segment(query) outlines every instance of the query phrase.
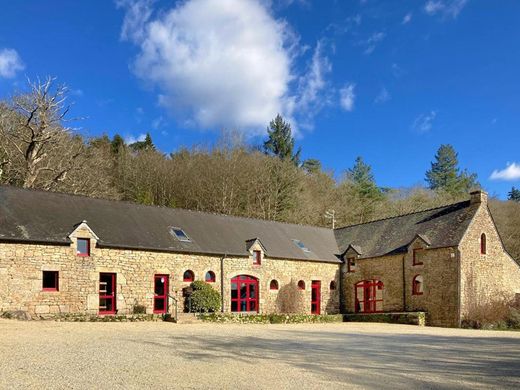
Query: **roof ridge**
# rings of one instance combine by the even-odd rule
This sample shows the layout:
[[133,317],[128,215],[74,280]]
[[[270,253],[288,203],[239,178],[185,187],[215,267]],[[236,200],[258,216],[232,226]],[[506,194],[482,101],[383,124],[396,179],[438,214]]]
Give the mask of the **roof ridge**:
[[431,208],[397,215],[378,219],[361,223],[343,226],[338,228],[335,228],[334,231],[352,227],[369,224],[382,221],[398,218],[425,212],[432,211],[452,206],[458,205],[469,202],[469,200],[466,200],[453,203],[449,203],[444,205]]
[[177,207],[170,207],[162,205],[149,205],[141,204],[131,200],[113,199],[104,198],[96,196],[89,196],[81,194],[68,193],[57,191],[50,191],[37,188],[26,188],[4,184],[0,184],[0,188],[7,188],[22,191],[26,191],[55,194],[63,196],[67,196],[74,197],[118,203],[124,203],[139,207],[150,208],[159,208],[163,209],[184,211],[192,213],[206,214],[231,218],[257,221],[267,223],[275,223],[288,225],[292,226],[307,227],[327,230],[332,231],[332,229],[325,227],[307,224],[301,224],[282,221],[277,221],[251,217],[231,215],[222,213],[207,211],[195,210]]

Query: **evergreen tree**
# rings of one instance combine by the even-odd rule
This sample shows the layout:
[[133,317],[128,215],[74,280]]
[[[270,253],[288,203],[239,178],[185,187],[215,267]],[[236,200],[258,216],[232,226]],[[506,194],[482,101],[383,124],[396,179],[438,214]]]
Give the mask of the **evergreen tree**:
[[125,143],[123,139],[119,134],[115,134],[111,142],[111,150],[114,155],[117,155],[125,145]]
[[348,170],[346,175],[347,181],[351,183],[354,187],[356,191],[361,197],[368,198],[381,198],[382,192],[376,183],[372,171],[371,166],[367,164],[363,161],[362,157],[357,157],[354,166]]
[[311,174],[316,173],[321,171],[322,167],[321,168],[321,163],[319,160],[315,159],[308,159],[303,162],[302,167],[306,172]]
[[476,174],[470,174],[465,170],[461,172],[458,166],[458,155],[452,145],[441,145],[435,156],[435,161],[431,163],[431,169],[426,172],[426,180],[430,189],[438,191],[443,191],[453,195],[459,195],[467,192],[474,188],[479,186]]
[[134,151],[153,150],[155,150],[155,146],[149,133],[147,133],[145,138],[144,141],[138,141],[129,145]]
[[520,202],[520,189],[518,189],[513,186],[511,190],[508,194],[508,200],[517,201],[515,202]]
[[269,155],[275,156],[283,160],[291,160],[295,165],[299,165],[299,163],[301,148],[294,154],[294,138],[293,138],[290,124],[284,120],[279,113],[270,123],[267,129],[269,138],[264,143],[264,152]]

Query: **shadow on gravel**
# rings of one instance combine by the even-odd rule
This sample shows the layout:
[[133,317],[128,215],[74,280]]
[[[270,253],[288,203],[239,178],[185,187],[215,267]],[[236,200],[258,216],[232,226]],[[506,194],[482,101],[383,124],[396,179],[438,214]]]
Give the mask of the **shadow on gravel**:
[[214,336],[192,334],[185,336],[168,335],[159,341],[132,341],[169,349],[165,353],[179,356],[194,361],[218,361],[228,365],[237,360],[252,364],[253,371],[255,360],[272,360],[274,364],[281,362],[313,372],[328,381],[374,388],[450,388],[462,386],[513,388],[520,388],[520,339],[489,337],[455,337],[414,334],[396,334],[320,332],[291,330],[289,326],[287,329],[267,329],[261,333],[270,332],[274,337],[249,337],[237,335],[224,338],[219,337],[217,327]]

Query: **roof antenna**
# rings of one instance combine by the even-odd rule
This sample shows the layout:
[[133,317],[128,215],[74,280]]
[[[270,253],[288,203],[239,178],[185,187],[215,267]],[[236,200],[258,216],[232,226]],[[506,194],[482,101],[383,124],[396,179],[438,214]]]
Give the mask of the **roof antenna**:
[[325,218],[330,219],[331,219],[332,223],[332,229],[335,229],[335,225],[336,221],[335,216],[335,210],[331,209],[332,210],[327,210],[324,215]]

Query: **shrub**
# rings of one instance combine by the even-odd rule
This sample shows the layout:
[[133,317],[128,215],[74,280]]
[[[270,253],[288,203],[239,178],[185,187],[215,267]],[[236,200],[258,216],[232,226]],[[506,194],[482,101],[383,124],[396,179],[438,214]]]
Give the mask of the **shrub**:
[[281,287],[277,295],[276,304],[279,313],[288,314],[296,314],[305,312],[304,295],[304,291],[300,290],[296,283],[292,279],[290,283]]
[[133,308],[133,314],[146,314],[146,306],[144,305],[135,304]]
[[224,313],[212,313],[210,314],[200,314],[199,317],[202,321],[208,322],[227,323],[242,323],[265,324],[280,324],[303,323],[320,323],[343,322],[343,315],[339,314],[335,315],[319,315],[297,314],[288,315],[284,314],[245,314],[247,315]]
[[191,307],[192,311],[199,312],[215,312],[220,310],[221,306],[221,296],[219,292],[214,289],[211,285],[202,281],[196,281],[191,284],[193,292],[190,297],[191,297]]

